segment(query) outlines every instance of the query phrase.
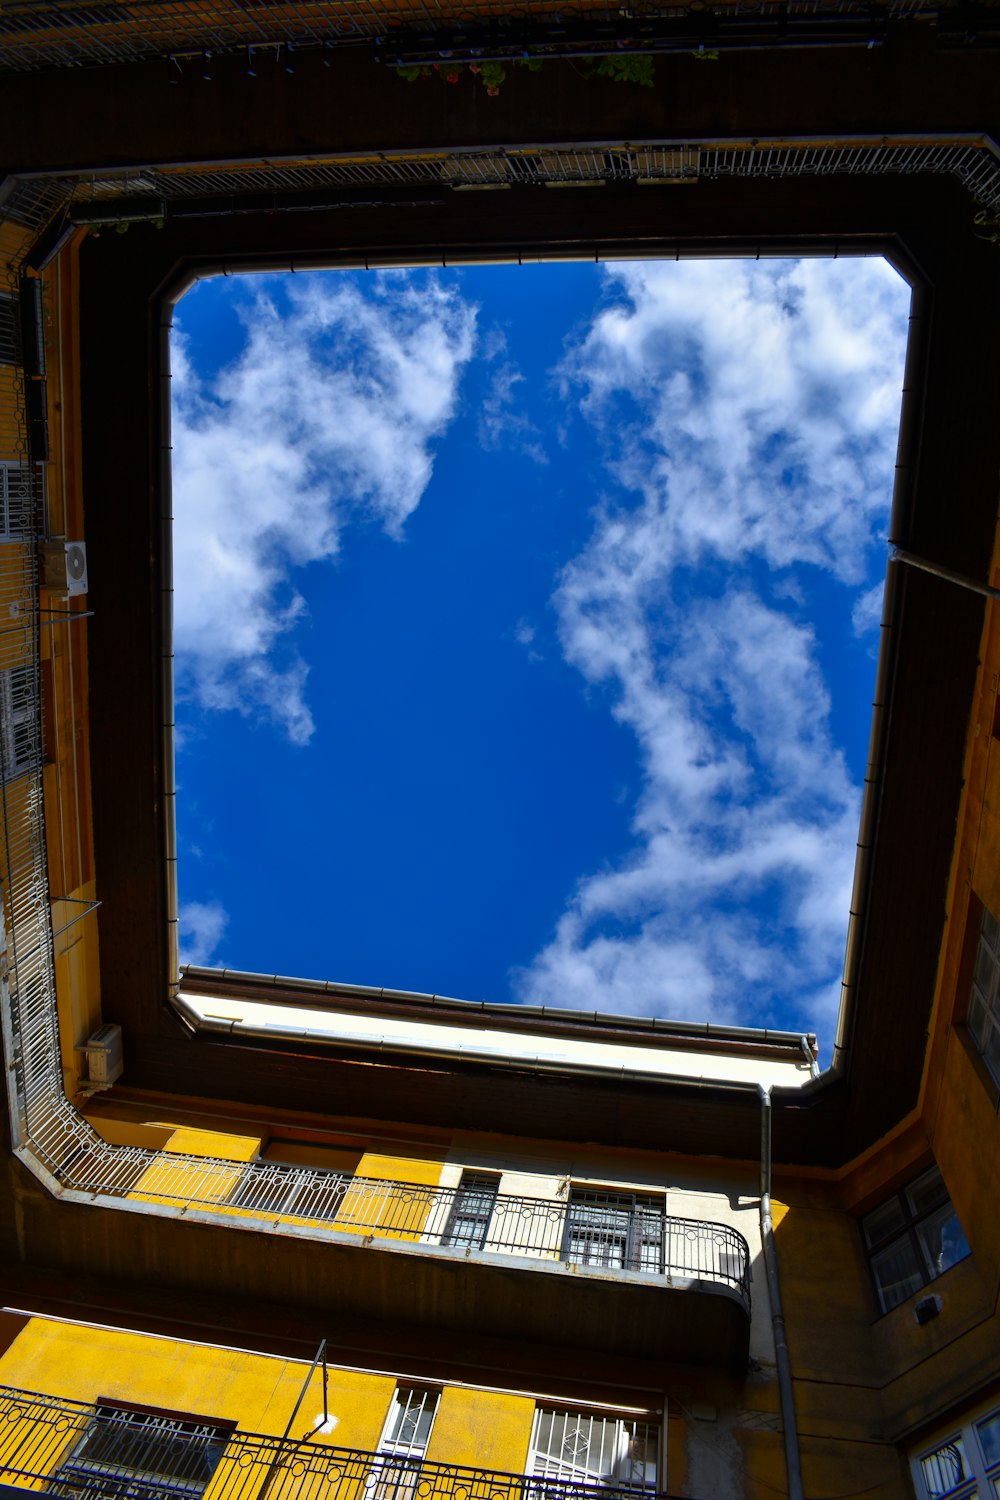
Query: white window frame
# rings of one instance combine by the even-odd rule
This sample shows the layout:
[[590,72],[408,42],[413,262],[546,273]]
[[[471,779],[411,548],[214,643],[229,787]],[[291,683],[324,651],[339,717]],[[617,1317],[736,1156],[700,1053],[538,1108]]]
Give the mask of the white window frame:
[[[661,1425],[657,1422],[618,1416],[608,1412],[547,1406],[536,1406],[532,1430],[527,1472],[530,1477],[557,1482],[561,1485],[598,1488],[605,1494],[621,1493],[630,1495],[655,1494],[660,1488]],[[647,1456],[642,1461],[643,1477],[635,1478],[633,1451],[638,1440]],[[543,1496],[547,1493],[545,1484],[531,1486],[531,1495]],[[653,1475],[648,1477],[651,1452]],[[542,1436],[545,1425],[548,1429],[547,1441]]]
[[[413,1500],[440,1401],[440,1388],[407,1383],[396,1386],[378,1445],[379,1455],[366,1482],[366,1500]],[[417,1416],[410,1436],[401,1436],[401,1431],[410,1415]],[[417,1441],[422,1415],[429,1410],[430,1416],[421,1439]]]
[[[913,1453],[910,1458],[911,1475],[918,1500],[993,1500],[1000,1491],[1000,1408],[994,1405],[978,1409],[963,1422],[937,1434],[934,1440]],[[949,1487],[943,1487],[935,1481],[935,1459],[940,1479],[946,1478],[940,1468],[949,1461],[945,1456],[950,1448],[954,1451],[965,1471],[965,1475]],[[995,1428],[995,1445],[992,1459],[984,1445],[980,1432],[988,1423]]]
[[[931,1166],[863,1216],[860,1223],[866,1258],[881,1312],[885,1313],[902,1304],[972,1253],[937,1166]],[[925,1243],[924,1231],[948,1210],[948,1224],[960,1235],[965,1250],[946,1265],[937,1265]],[[900,1248],[910,1254],[912,1284],[906,1292],[896,1293],[900,1282],[888,1280],[882,1269],[890,1252]],[[876,1227],[880,1217],[891,1208],[896,1208],[896,1219],[882,1232]],[[924,1194],[930,1195],[921,1207]]]

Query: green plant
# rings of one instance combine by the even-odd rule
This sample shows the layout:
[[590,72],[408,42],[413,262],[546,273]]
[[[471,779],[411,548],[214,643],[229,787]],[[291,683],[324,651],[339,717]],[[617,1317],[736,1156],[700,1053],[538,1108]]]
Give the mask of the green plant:
[[630,54],[628,55],[606,57],[593,64],[589,70],[590,76],[605,77],[617,82],[631,83],[646,87],[653,87],[653,57],[648,54]]

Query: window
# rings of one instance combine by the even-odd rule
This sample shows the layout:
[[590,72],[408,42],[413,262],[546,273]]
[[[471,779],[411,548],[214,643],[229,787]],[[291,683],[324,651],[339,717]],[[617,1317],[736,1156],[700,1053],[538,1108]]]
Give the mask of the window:
[[572,1264],[655,1272],[663,1271],[664,1243],[664,1202],[659,1198],[587,1189],[573,1189],[570,1196],[562,1258]]
[[116,1500],[195,1500],[207,1487],[235,1424],[217,1423],[190,1416],[121,1404],[99,1398],[91,1421],[53,1477],[52,1492],[58,1495]]
[[1000,1409],[995,1409],[972,1419],[927,1450],[920,1453],[910,1462],[918,1500],[942,1500],[946,1497],[981,1497],[985,1500],[995,1500],[1000,1494]]
[[444,1245],[462,1245],[481,1249],[487,1238],[498,1191],[499,1179],[491,1174],[467,1171],[463,1174],[454,1199],[442,1241]]
[[[590,1486],[598,1486],[605,1492],[657,1490],[660,1429],[658,1424],[590,1413],[538,1408],[535,1417],[529,1460],[529,1475]],[[531,1486],[532,1494],[539,1497],[559,1492],[544,1486]]]
[[0,363],[9,364],[19,364],[21,359],[21,338],[19,301],[12,296],[0,293]]
[[374,1468],[369,1481],[370,1500],[412,1500],[419,1476],[420,1463],[424,1456],[439,1401],[439,1390],[418,1386],[396,1386],[378,1451],[384,1456]]
[[30,533],[32,527],[34,500],[33,480],[40,494],[43,481],[43,470],[39,465],[4,461],[0,463],[0,541],[19,540]]
[[968,1029],[995,1082],[1000,1086],[1000,922],[984,907],[977,949],[967,1016]]
[[8,782],[32,768],[37,760],[38,703],[36,689],[36,677],[33,663],[0,671],[0,780]]
[[888,1311],[969,1254],[969,1247],[938,1170],[932,1167],[885,1203],[862,1218],[861,1226],[870,1265],[882,1311]]

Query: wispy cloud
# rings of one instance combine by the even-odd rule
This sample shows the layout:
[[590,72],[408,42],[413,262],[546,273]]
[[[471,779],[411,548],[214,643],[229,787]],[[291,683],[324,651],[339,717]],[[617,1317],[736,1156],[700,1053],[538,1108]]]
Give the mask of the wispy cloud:
[[506,338],[500,329],[492,329],[484,354],[493,367],[479,409],[478,436],[481,447],[487,450],[513,448],[540,464],[547,464],[549,460],[543,444],[540,429],[529,413],[533,405],[532,394],[523,373],[510,358]]
[[813,626],[802,603],[819,573],[842,586],[845,612],[860,594],[859,620],[870,615],[890,495],[907,301],[901,281],[882,263],[651,264],[618,268],[609,275],[610,299],[563,367],[565,397],[576,398],[603,442],[608,471],[635,497],[631,505],[600,504],[587,547],[564,568],[554,599],[564,655],[635,736],[645,781],[633,818],[634,848],[625,862],[582,877],[550,942],[514,980],[520,998],[554,1004],[717,1020],[765,1020],[779,1001],[815,1024],[831,1018],[849,900],[860,797],[830,730],[830,701]]
[[355,283],[308,275],[280,289],[270,277],[254,282],[245,310],[246,343],[237,360],[208,388],[186,358],[183,336],[174,339],[175,644],[179,692],[191,694],[203,708],[230,709],[278,723],[294,743],[307,743],[314,729],[305,691],[308,670],[292,634],[307,612],[295,569],[335,558],[350,520],[375,522],[397,537],[426,489],[433,467],[432,443],[453,417],[461,371],[474,349],[475,309],[430,278],[413,281],[404,273],[377,273],[363,295]]
[[207,966],[213,961],[228,924],[228,913],[219,901],[200,902],[191,901],[180,905],[178,912],[180,963],[186,965]]

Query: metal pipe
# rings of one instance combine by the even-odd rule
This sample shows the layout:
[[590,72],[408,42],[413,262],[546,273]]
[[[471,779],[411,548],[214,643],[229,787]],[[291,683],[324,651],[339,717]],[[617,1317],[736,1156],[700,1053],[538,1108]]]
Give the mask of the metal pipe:
[[[632,1081],[729,1091],[753,1092],[761,1086],[755,1081],[664,1073],[621,1066],[595,1064],[484,1051],[464,1054],[465,1060],[481,1062],[491,1067],[515,1069],[532,1073],[620,1078]],[[314,1028],[266,1026],[234,1019],[226,1019],[202,1014],[191,1006],[183,994],[176,994],[171,1002],[174,1009],[196,1034],[213,1033],[271,1041],[308,1041],[310,1045],[344,1048],[346,1038]],[[346,1045],[355,1050],[455,1062],[455,1047],[439,1047],[378,1036],[349,1038]]]
[[168,997],[174,998],[179,986],[179,920],[177,875],[173,652],[173,551],[170,340],[174,299],[162,298],[159,307],[159,396],[158,409],[159,431],[160,549],[159,575],[161,646],[161,771],[163,791],[163,823],[165,854],[165,885]]
[[282,1436],[282,1442],[289,1438],[294,1422],[318,1364],[322,1358],[324,1374],[324,1418],[327,1418],[326,1405],[326,1353],[327,1341],[323,1338],[312,1361],[299,1395]]
[[1000,600],[1000,588],[978,582],[964,575],[911,553],[898,547],[893,547],[889,560],[908,565],[992,600]]
[[771,1202],[771,1102],[770,1087],[758,1085],[761,1103],[760,1193],[759,1201],[761,1240],[768,1288],[784,1441],[789,1500],[804,1500],[793,1385],[780,1290],[776,1252],[774,1247]]
[[[305,1008],[322,1008],[319,1003],[328,996],[380,1000],[398,1000],[466,1010],[478,1017],[491,1016],[502,1022],[530,1017],[549,1018],[562,1024],[581,1021],[591,1025],[607,1024],[614,1029],[634,1029],[695,1039],[701,1038],[801,1048],[804,1034],[794,1031],[726,1025],[709,1022],[695,1023],[652,1017],[503,1002],[472,1001],[438,994],[265,974],[185,964],[181,978],[229,983],[240,982],[260,984],[303,992],[294,1003]],[[816,1040],[815,1033],[805,1033],[805,1040],[811,1049]],[[260,1000],[253,1003],[287,1004],[292,1002]]]

